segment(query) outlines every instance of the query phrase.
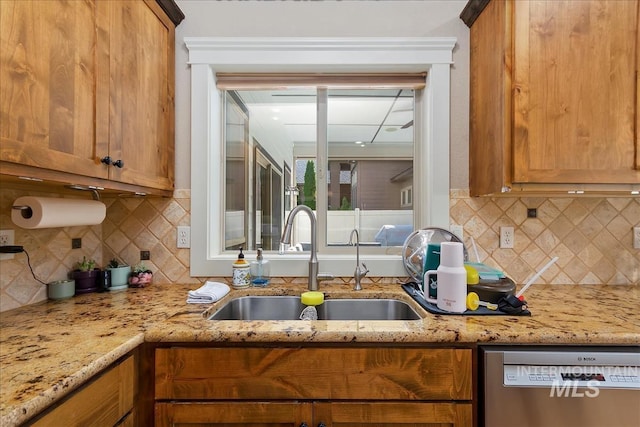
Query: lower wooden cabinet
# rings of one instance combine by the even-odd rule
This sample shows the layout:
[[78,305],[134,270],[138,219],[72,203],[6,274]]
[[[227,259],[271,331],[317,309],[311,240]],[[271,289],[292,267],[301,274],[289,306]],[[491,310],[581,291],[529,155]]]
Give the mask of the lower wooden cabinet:
[[49,426],[53,427],[90,426],[102,427],[109,426],[133,426],[137,425],[134,408],[137,391],[137,378],[136,357],[133,354],[97,377],[97,378],[68,397],[58,405],[28,425],[39,427]]
[[390,427],[399,426],[425,427],[432,426],[472,426],[472,405],[468,403],[439,403],[373,402],[232,402],[228,403],[156,403],[156,427],[175,427],[180,426],[215,427],[224,426],[281,427],[362,426]]
[[156,427],[199,426],[349,426],[473,426],[472,391],[472,350],[453,348],[393,348],[387,347],[317,348],[313,347],[243,348],[204,348],[175,347],[155,349],[155,423]]

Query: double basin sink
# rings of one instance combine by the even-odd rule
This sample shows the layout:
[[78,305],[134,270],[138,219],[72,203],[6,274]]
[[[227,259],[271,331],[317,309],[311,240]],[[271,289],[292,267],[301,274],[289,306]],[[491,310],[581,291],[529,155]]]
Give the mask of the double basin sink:
[[[344,299],[325,299],[324,303],[316,307],[319,320],[417,320],[423,318],[410,305],[403,301],[392,299],[368,299],[346,298]],[[305,307],[297,296],[247,296],[233,299],[229,301],[217,311],[210,316],[208,320],[298,320],[302,311]]]

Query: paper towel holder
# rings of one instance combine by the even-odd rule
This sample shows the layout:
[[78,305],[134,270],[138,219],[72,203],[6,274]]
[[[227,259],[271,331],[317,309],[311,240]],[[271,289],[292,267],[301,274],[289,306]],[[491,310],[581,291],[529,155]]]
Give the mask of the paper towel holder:
[[104,190],[104,188],[102,187],[91,186],[87,186],[76,184],[69,184],[71,185],[66,185],[65,187],[70,189],[84,191],[91,191],[93,200],[100,201],[100,195],[98,191],[99,190]]
[[[86,186],[75,184],[71,184],[64,187],[75,190],[86,191],[91,191],[93,200],[100,201],[100,195],[98,191],[105,189],[101,187],[90,186]],[[11,209],[17,210],[21,210],[23,218],[30,218],[33,214],[30,206],[24,205],[13,205]]]
[[33,214],[31,207],[30,207],[26,205],[15,205],[11,207],[13,208],[11,209],[18,210],[22,210],[21,215],[22,213],[23,218],[31,218]]

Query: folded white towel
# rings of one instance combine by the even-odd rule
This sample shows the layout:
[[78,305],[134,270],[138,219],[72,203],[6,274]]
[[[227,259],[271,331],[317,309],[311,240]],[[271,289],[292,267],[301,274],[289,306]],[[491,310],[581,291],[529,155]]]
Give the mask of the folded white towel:
[[205,284],[196,290],[190,290],[188,293],[187,303],[212,303],[217,301],[226,295],[230,291],[230,287],[224,283],[207,281]]

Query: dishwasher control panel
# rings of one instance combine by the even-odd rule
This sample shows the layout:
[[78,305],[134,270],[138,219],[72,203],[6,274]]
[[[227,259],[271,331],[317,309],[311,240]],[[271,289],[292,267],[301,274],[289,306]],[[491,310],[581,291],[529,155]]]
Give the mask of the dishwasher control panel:
[[571,366],[549,365],[520,365],[504,365],[503,370],[504,375],[503,384],[507,386],[549,387],[567,382],[580,387],[596,386],[609,388],[640,389],[640,368],[636,366],[587,366],[575,365]]

